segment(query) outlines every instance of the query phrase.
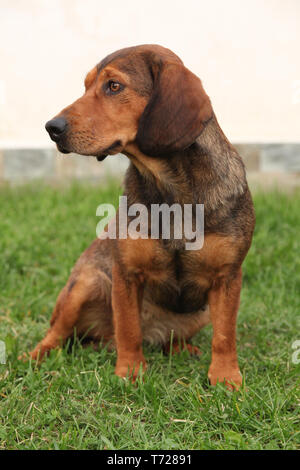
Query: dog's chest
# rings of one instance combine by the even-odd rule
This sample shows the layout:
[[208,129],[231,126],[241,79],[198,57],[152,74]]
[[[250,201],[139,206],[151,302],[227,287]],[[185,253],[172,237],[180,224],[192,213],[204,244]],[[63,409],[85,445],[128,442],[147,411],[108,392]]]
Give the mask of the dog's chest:
[[134,248],[132,251],[134,258],[130,260],[130,263],[141,269],[146,279],[176,280],[179,284],[196,281],[197,283],[201,278],[212,279],[217,275],[222,273],[226,267],[230,268],[231,264],[235,263],[239,247],[237,241],[231,237],[209,234],[204,237],[204,242],[201,248],[196,250],[190,249],[186,249],[185,241],[179,240],[166,241],[164,240],[142,240],[138,243],[133,243]]
[[140,271],[143,275],[145,280],[145,294],[149,300],[163,307],[175,312],[182,313],[193,312],[205,307],[207,300],[208,292],[215,278],[223,274],[229,269],[235,258],[235,251],[232,242],[225,238],[208,235],[201,250],[187,250],[182,246],[178,247],[175,242],[171,244],[160,241],[153,245],[150,258],[143,265],[142,258],[142,253],[140,259]]
[[156,272],[154,276],[150,272],[146,278],[146,283],[145,294],[149,300],[165,309],[178,313],[183,313],[194,312],[204,308],[207,303],[207,294],[210,282],[209,280],[193,273],[190,268],[190,261],[185,258],[180,251],[175,251],[168,254],[159,261],[166,267],[158,280]]

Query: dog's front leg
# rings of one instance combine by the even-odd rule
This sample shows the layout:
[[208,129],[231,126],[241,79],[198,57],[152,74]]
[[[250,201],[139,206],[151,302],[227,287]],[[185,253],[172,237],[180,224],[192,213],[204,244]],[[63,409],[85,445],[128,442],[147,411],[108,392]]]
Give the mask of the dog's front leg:
[[242,378],[239,369],[236,348],[236,322],[239,305],[241,285],[242,281],[242,272],[241,268],[233,278],[224,278],[216,282],[209,293],[209,305],[213,329],[212,352],[212,359],[208,374],[211,384],[215,386],[217,382],[225,382],[226,386],[231,389],[238,389],[242,382]]
[[130,277],[124,274],[117,263],[113,265],[112,274],[112,299],[113,315],[115,339],[117,352],[117,362],[115,371],[116,375],[123,377],[130,376],[134,382],[141,368],[145,370],[146,364],[142,349],[142,335],[140,323],[140,314],[142,293],[143,287],[139,278],[134,276]]

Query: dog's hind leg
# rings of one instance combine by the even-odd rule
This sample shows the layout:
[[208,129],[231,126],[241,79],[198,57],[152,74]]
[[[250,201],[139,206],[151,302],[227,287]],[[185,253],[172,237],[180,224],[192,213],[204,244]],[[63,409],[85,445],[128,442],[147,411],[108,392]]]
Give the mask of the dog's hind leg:
[[111,282],[104,272],[88,266],[73,274],[59,295],[52,316],[50,323],[50,328],[43,339],[30,354],[31,358],[39,360],[52,349],[63,345],[67,339],[73,336],[75,331],[77,336],[86,335],[93,340],[99,341],[102,339],[106,341],[110,340],[113,335],[112,316],[110,303],[111,291]]

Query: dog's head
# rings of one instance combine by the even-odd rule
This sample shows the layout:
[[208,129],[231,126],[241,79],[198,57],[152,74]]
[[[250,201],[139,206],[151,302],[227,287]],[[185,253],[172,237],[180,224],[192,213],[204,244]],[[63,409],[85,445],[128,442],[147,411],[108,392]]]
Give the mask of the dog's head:
[[53,119],[47,122],[46,127],[52,140],[56,142],[58,149],[64,153],[74,152],[79,154],[96,156],[100,161],[108,155],[125,151],[129,144],[135,143],[143,154],[155,157],[182,150],[190,146],[201,133],[206,121],[213,115],[210,100],[203,89],[200,79],[187,69],[179,58],[173,52],[160,46],[152,45],[145,45],[122,49],[108,56],[89,72],[85,80],[85,94],[71,105],[64,109]]

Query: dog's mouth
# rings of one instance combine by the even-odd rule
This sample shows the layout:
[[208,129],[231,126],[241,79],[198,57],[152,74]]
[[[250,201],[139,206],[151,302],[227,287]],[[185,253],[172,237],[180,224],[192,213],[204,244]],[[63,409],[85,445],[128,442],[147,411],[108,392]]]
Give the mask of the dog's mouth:
[[97,161],[101,162],[102,161],[109,155],[106,154],[100,154],[102,155],[97,155],[96,157]]
[[71,153],[70,151],[58,144],[57,145],[57,149],[58,149],[60,153],[67,154]]
[[[69,154],[72,152],[70,151],[64,147],[60,145],[57,145],[57,149],[58,149],[60,153],[65,154]],[[98,161],[102,161],[109,155],[106,153],[102,153],[98,155],[92,155],[90,156],[95,156]]]
[[98,155],[96,155],[96,157],[99,162],[104,160],[108,155],[113,155],[121,151],[123,147],[122,141],[120,140],[116,140],[114,143],[105,149]]
[[123,147],[122,141],[120,140],[116,140],[115,142],[108,147],[103,150],[100,154],[100,156],[105,155],[105,156],[109,155],[113,155],[121,151]]
[[[119,139],[113,143],[113,144],[106,148],[98,154],[93,154],[90,156],[95,156],[98,162],[102,161],[109,155],[118,153],[122,148],[122,143]],[[58,142],[57,144],[57,148],[61,153],[65,154],[69,154],[72,152]],[[84,155],[88,155],[87,153]]]

